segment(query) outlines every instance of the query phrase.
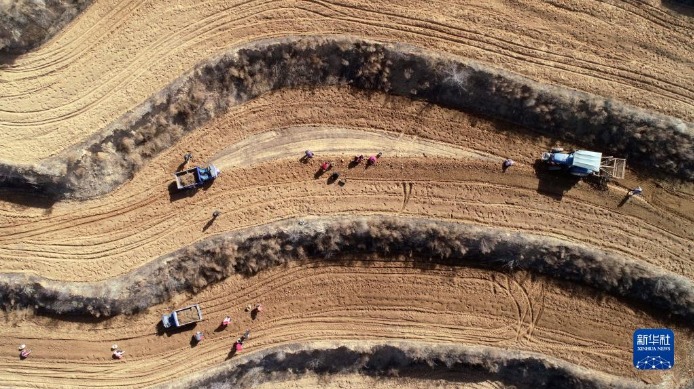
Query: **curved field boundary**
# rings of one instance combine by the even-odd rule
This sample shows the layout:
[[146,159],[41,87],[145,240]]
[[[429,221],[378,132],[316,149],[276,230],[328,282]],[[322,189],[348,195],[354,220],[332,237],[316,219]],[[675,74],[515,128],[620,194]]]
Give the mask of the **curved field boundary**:
[[14,54],[21,54],[37,47],[51,38],[89,6],[93,0],[50,0],[38,1],[21,0],[17,1],[7,1],[5,7],[0,8],[0,53],[4,52]]
[[344,38],[340,39],[314,37],[257,43],[247,48],[234,49],[195,68],[99,133],[57,157],[42,161],[37,168],[27,169],[0,164],[0,176],[5,186],[23,187],[59,197],[90,198],[108,193],[132,177],[144,163],[207,121],[227,111],[229,107],[281,88],[333,85],[350,85],[356,88],[399,95],[502,119],[617,156],[628,157],[630,165],[652,168],[689,180],[694,179],[694,125],[675,118],[642,110],[586,93],[541,84],[520,76],[473,62],[441,57],[414,48]]
[[335,261],[376,258],[380,260],[411,261],[414,266],[428,267],[436,264],[479,267],[511,271],[520,269],[579,283],[626,298],[662,312],[669,317],[689,320],[690,327],[694,316],[694,284],[689,279],[612,254],[555,239],[462,224],[413,218],[356,217],[327,217],[304,221],[290,220],[213,237],[155,260],[140,268],[114,279],[93,283],[58,282],[24,274],[0,274],[0,299],[4,308],[31,307],[53,314],[108,316],[142,311],[181,292],[195,292],[234,274],[251,275],[269,267],[304,259]]
[[383,343],[347,341],[338,343],[314,342],[279,346],[241,357],[228,364],[197,374],[191,379],[157,386],[161,388],[190,388],[251,387],[263,382],[281,382],[283,374],[291,373],[297,375],[312,373],[324,376],[340,373],[361,374],[375,376],[407,376],[410,371],[423,375],[441,372],[454,372],[463,375],[468,372],[484,372],[509,385],[520,388],[648,388],[649,386],[639,382],[594,371],[562,360],[531,352],[515,351],[492,347],[470,346],[456,346],[404,341]]

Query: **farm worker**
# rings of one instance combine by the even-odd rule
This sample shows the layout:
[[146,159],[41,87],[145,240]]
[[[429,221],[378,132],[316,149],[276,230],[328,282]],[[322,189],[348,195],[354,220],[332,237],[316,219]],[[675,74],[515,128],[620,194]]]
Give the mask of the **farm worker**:
[[244,334],[242,338],[244,340],[248,339],[250,334],[250,329],[247,329]]
[[25,344],[21,344],[19,347],[20,353],[20,358],[23,359],[27,358],[31,353],[31,350],[27,349]]
[[230,324],[231,320],[232,319],[228,316],[226,316],[222,322],[222,326],[226,326]]
[[324,162],[321,164],[321,168],[324,172],[325,171],[329,170],[332,166],[330,162]]
[[628,192],[628,195],[632,196],[634,195],[638,195],[642,194],[643,189],[639,186],[633,189]]
[[377,157],[375,156],[370,156],[368,160],[369,165],[375,165],[377,160]]
[[313,158],[314,154],[312,151],[308,150],[306,150],[305,153],[305,158],[308,159]]
[[242,351],[243,347],[243,345],[241,341],[240,342],[240,338],[239,341],[238,339],[234,345],[235,351]]
[[195,336],[195,340],[199,342],[203,340],[204,338],[203,332],[199,331],[197,332],[196,332],[194,336]]
[[120,350],[115,350],[113,353],[113,358],[118,359],[122,359],[123,355],[124,355],[124,351]]
[[261,311],[262,313],[263,308],[262,304],[258,303],[255,308],[256,312],[260,313]]
[[186,164],[187,163],[191,160],[192,160],[192,156],[193,157],[191,152],[187,152],[184,156],[184,160]]
[[221,214],[222,213],[218,210],[216,210],[212,213],[212,217],[215,218],[219,217]]
[[502,169],[504,173],[510,166],[511,166],[515,164],[515,162],[511,159],[505,159],[502,165]]
[[376,157],[376,158],[380,158],[381,157],[383,153],[381,152],[379,152]]

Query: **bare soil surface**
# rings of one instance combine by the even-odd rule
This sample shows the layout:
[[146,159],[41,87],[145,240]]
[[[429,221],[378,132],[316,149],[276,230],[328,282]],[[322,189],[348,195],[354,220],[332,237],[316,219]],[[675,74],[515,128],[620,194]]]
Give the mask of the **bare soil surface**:
[[[233,110],[184,138],[181,142],[152,161],[130,182],[110,195],[84,202],[61,202],[48,209],[28,208],[5,201],[0,209],[3,234],[0,238],[0,271],[33,272],[53,279],[83,281],[103,279],[119,275],[208,235],[292,217],[328,214],[375,214],[416,215],[534,232],[614,251],[691,278],[690,254],[692,242],[692,195],[674,190],[666,183],[643,183],[630,176],[624,181],[627,186],[641,184],[646,194],[620,206],[628,189],[617,187],[603,193],[582,182],[567,189],[537,178],[532,166],[541,151],[553,144],[551,139],[505,130],[504,125],[443,108],[382,95],[349,94],[345,88],[288,91],[274,93]],[[242,168],[225,170],[212,186],[194,192],[172,193],[173,175],[188,150],[195,150],[193,164],[206,165],[230,145],[271,129],[308,125],[318,127],[373,128],[388,132],[391,138],[409,139],[414,145],[426,138],[497,156],[496,161],[429,157],[393,158],[386,152],[375,167],[367,169],[363,163],[351,169],[348,164],[354,153],[317,154],[312,163],[300,163],[303,150],[282,159]],[[329,174],[317,175],[321,160],[332,160],[347,180],[345,187],[327,183]],[[501,160],[510,156],[518,163],[503,174]],[[368,156],[379,152],[368,144],[356,147]],[[220,210],[223,215],[210,223],[213,210]],[[331,109],[336,115],[325,116],[325,109]],[[284,144],[280,136],[273,141]]]
[[[532,166],[539,152],[555,142],[534,134],[517,132],[507,125],[426,104],[375,94],[350,93],[341,87],[313,90],[284,90],[242,105],[187,136],[183,141],[157,157],[130,181],[112,194],[85,202],[60,202],[43,209],[7,202],[1,203],[0,271],[32,272],[57,280],[89,281],[113,277],[143,265],[157,257],[214,234],[292,217],[319,215],[380,214],[420,216],[527,231],[604,249],[691,278],[692,223],[691,194],[664,181],[647,184],[645,195],[620,205],[627,189],[615,185],[603,193],[582,182],[565,189],[538,179]],[[149,386],[223,363],[233,342],[247,327],[252,329],[246,352],[286,343],[308,340],[372,339],[405,339],[484,345],[535,351],[603,372],[676,387],[690,377],[691,330],[677,328],[678,360],[675,370],[667,373],[636,373],[631,366],[631,334],[635,328],[672,326],[612,298],[541,278],[462,269],[417,270],[392,264],[352,264],[343,266],[318,263],[275,269],[247,279],[233,277],[190,298],[181,296],[142,315],[104,320],[67,320],[14,312],[5,316],[0,338],[0,362],[6,366],[3,381],[13,386],[50,385],[56,387]],[[194,165],[229,157],[230,164],[213,185],[191,194],[169,193],[174,173],[187,151],[194,150]],[[199,301],[207,319],[193,328],[205,331],[207,340],[191,348],[192,328],[170,335],[157,335],[156,324],[163,313]],[[300,163],[303,146],[287,146],[286,138],[273,136],[271,131],[292,131],[298,128],[315,128],[315,136],[304,130],[296,132],[314,140],[318,151],[312,163]],[[375,132],[362,144],[332,150],[325,134],[342,129]],[[356,149],[369,156],[381,150],[372,143],[380,136],[392,139],[383,145],[390,148],[373,167],[347,167]],[[452,145],[439,150],[474,150],[475,157],[404,156],[411,150],[423,150],[439,141]],[[320,160],[331,159],[348,180],[345,187],[327,183],[326,175],[315,177]],[[232,167],[245,159],[248,138],[263,144],[256,165]],[[267,308],[255,322],[242,308],[259,301]],[[111,360],[109,346],[115,342],[126,351],[126,362]],[[23,342],[34,350],[30,358],[19,363],[15,346]],[[214,332],[224,315],[231,314],[235,323],[226,331]],[[511,156],[517,163],[504,173],[499,162]],[[625,185],[642,183],[630,172]],[[273,150],[286,147],[287,155],[281,158]],[[220,210],[222,215],[211,221],[213,210]]]
[[37,50],[3,65],[0,76],[0,144],[11,145],[3,153],[3,159],[16,163],[41,160],[80,141],[103,127],[163,87],[198,62],[234,46],[260,39],[298,35],[354,35],[382,41],[414,45],[483,61],[545,82],[564,85],[662,112],[691,121],[694,110],[693,19],[664,6],[659,0],[607,3],[593,1],[572,5],[555,2],[538,3],[530,0],[514,2],[493,1],[480,5],[475,2],[442,0],[423,2],[298,1],[260,2],[212,0],[201,5],[196,1],[133,0],[129,1],[104,0],[95,2],[60,34]]
[[[6,315],[0,330],[0,366],[13,374],[3,376],[4,383],[13,387],[47,385],[54,387],[141,387],[169,381],[221,364],[228,359],[232,343],[248,328],[251,336],[244,344],[244,354],[283,344],[317,341],[410,339],[432,343],[482,345],[539,352],[609,374],[655,382],[665,379],[675,383],[691,376],[691,361],[685,356],[693,339],[690,330],[674,327],[679,345],[678,362],[673,370],[662,373],[646,372],[637,375],[631,365],[631,337],[634,327],[660,327],[668,324],[634,311],[616,299],[581,288],[519,273],[512,275],[478,270],[442,267],[424,270],[413,268],[407,263],[357,262],[347,265],[320,263],[294,264],[264,272],[251,278],[232,277],[189,298],[181,296],[144,314],[101,321],[66,321],[15,312]],[[172,309],[201,302],[206,321],[179,331],[162,333],[156,324],[162,314]],[[33,350],[31,358],[18,363],[16,347],[21,342]],[[126,352],[125,361],[111,360],[110,346],[115,343]],[[245,306],[263,303],[264,310],[253,320]],[[206,339],[194,347],[191,340],[194,331],[203,331]],[[233,322],[225,329],[217,328],[225,315],[231,315]]]
[[[533,165],[542,152],[559,142],[500,122],[408,99],[333,87],[274,91],[229,110],[146,163],[133,179],[108,195],[87,201],[48,202],[27,195],[0,195],[0,271],[37,274],[50,279],[81,282],[110,279],[210,236],[288,218],[329,215],[401,215],[455,221],[553,237],[610,252],[693,279],[694,225],[694,185],[649,177],[630,170],[625,179],[600,192],[584,181],[574,184],[537,174]],[[694,19],[659,0],[564,3],[560,1],[363,1],[98,0],[55,37],[35,51],[0,63],[0,160],[15,163],[33,163],[59,153],[98,132],[201,61],[256,40],[305,35],[356,36],[478,60],[550,84],[566,86],[694,121]],[[0,319],[0,384],[12,387],[147,387],[190,376],[234,359],[229,348],[246,329],[252,331],[243,354],[306,341],[405,340],[532,351],[615,376],[673,388],[694,380],[694,336],[691,329],[647,314],[634,305],[587,288],[521,272],[511,274],[465,268],[414,268],[404,262],[368,262],[356,257],[351,263],[302,262],[264,271],[253,277],[232,276],[191,296],[181,295],[144,313],[102,320],[45,316],[26,311],[6,312]],[[631,342],[634,328],[674,328],[677,340],[675,368],[664,372],[637,372],[632,366]],[[194,164],[218,163],[224,171],[213,184],[194,192],[176,192],[172,177],[192,150]],[[200,302],[206,321],[166,334],[157,325],[163,313]],[[390,381],[338,376],[319,386],[387,387],[392,384],[423,387],[417,376]],[[347,183],[341,187],[317,172],[321,161],[332,161]],[[444,376],[440,386],[501,387],[489,377],[463,384]],[[375,167],[348,164],[355,154],[372,155],[383,152]],[[321,379],[307,375],[285,383],[287,387],[306,387]],[[266,309],[255,319],[243,308],[260,301]],[[110,349],[114,342],[126,352],[124,361],[113,360]],[[27,360],[18,359],[17,345],[26,344],[33,352]],[[644,195],[627,200],[626,191],[640,184]],[[313,161],[299,162],[305,148],[317,153]],[[197,346],[192,340],[194,331],[204,331],[206,339]],[[500,163],[510,157],[517,163],[504,173]],[[226,314],[234,320],[227,329],[217,327]]]

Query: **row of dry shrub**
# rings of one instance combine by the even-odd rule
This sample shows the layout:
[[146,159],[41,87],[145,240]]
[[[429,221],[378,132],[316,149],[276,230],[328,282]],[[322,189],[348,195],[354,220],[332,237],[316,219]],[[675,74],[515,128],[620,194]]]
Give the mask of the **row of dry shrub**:
[[35,276],[10,274],[0,276],[0,301],[5,310],[20,307],[35,307],[40,311],[56,314],[107,316],[139,312],[183,292],[197,292],[201,289],[235,274],[250,276],[262,270],[296,260],[346,261],[374,259],[385,261],[405,261],[424,268],[437,265],[468,266],[507,271],[521,270],[578,283],[625,298],[659,314],[663,318],[688,320],[689,325],[694,322],[694,285],[691,280],[636,261],[631,261],[617,255],[554,239],[456,223],[414,218],[355,217],[351,218],[321,218],[300,224],[292,220],[211,238],[162,257],[120,277],[96,283],[65,283],[43,280]]
[[386,343],[369,343],[348,342],[332,347],[310,343],[285,345],[240,358],[225,366],[196,374],[194,379],[161,385],[162,388],[188,388],[217,389],[254,387],[265,382],[274,382],[279,386],[285,380],[307,374],[316,374],[326,379],[335,374],[357,374],[380,377],[417,377],[420,381],[433,380],[439,375],[450,379],[451,373],[460,378],[481,377],[520,389],[555,388],[601,388],[626,389],[647,388],[648,386],[635,381],[590,370],[561,360],[530,352],[513,351],[490,347],[451,345],[437,345],[401,341]]
[[37,47],[51,38],[92,3],[92,0],[12,0],[0,2],[0,52],[5,52],[13,54],[21,54]]
[[694,125],[677,119],[628,106],[622,103],[577,91],[541,84],[516,75],[476,63],[436,57],[428,53],[403,49],[403,47],[350,39],[303,38],[269,43],[260,43],[248,48],[235,50],[200,65],[82,144],[64,152],[61,156],[44,161],[36,170],[51,177],[32,180],[42,186],[42,191],[79,198],[89,198],[107,193],[131,178],[149,160],[179,140],[185,134],[236,105],[277,89],[330,85],[350,85],[355,88],[404,96],[513,122],[542,132],[558,139],[565,139],[610,154],[629,158],[630,165],[652,168],[689,180],[694,179]]

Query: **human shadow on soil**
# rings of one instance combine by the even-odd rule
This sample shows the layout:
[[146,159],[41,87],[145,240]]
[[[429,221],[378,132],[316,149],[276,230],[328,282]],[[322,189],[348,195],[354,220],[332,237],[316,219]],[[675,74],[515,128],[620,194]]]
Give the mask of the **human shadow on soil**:
[[623,198],[618,205],[618,207],[622,207],[628,203],[631,199],[632,197],[628,192]]
[[195,335],[192,335],[190,341],[190,347],[193,348],[197,346],[200,342],[195,337]]
[[574,176],[561,171],[556,172],[548,171],[545,164],[539,159],[533,164],[538,182],[537,193],[547,196],[556,200],[561,201],[565,193],[574,187],[582,178]]
[[314,179],[318,179],[326,173],[326,171],[321,168],[319,168],[319,170],[314,173]]
[[227,355],[225,359],[225,361],[232,359],[236,354],[237,352],[235,348],[235,343],[231,348]]
[[340,176],[340,173],[338,172],[333,172],[326,181],[328,185],[330,185],[336,182]]

